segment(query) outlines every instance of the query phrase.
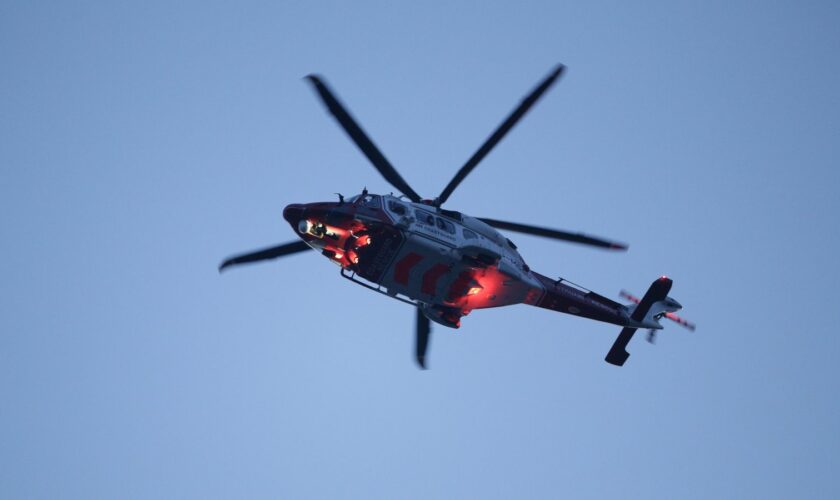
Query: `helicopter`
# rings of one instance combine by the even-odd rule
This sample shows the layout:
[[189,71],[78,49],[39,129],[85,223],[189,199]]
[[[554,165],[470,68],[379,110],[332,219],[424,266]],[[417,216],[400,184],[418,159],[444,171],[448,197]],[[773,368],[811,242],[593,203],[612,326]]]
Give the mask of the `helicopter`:
[[366,191],[346,199],[340,193],[337,201],[286,205],[283,216],[300,240],[226,258],[219,266],[219,272],[232,266],[272,259],[313,250],[340,267],[341,276],[368,289],[416,307],[415,346],[414,357],[420,368],[425,369],[432,322],[450,328],[459,329],[462,317],[477,309],[525,304],[617,325],[623,328],[605,357],[605,362],[621,367],[629,357],[626,347],[637,329],[649,329],[648,339],[652,344],[655,332],[663,328],[659,321],[664,316],[694,330],[694,326],[674,314],[683,307],[668,295],[673,281],[665,276],[656,279],[641,299],[622,293],[632,304],[623,305],[562,278],[552,279],[529,268],[513,242],[498,230],[511,231],[618,251],[628,250],[626,244],[584,234],[469,215],[442,207],[454,190],[556,81],[564,72],[566,66],[559,64],[529,93],[457,172],[435,199],[424,199],[408,184],[372,141],[322,78],[314,74],[306,77],[323,103],[346,133],[377,170],[400,194],[377,194]]

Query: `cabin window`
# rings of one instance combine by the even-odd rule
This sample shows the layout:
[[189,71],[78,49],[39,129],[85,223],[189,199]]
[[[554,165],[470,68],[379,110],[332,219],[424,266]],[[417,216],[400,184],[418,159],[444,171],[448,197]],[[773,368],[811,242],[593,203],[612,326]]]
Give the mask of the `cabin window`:
[[455,233],[455,228],[453,223],[444,219],[438,217],[436,220],[436,224],[438,228],[448,233],[453,234]]
[[435,220],[433,216],[429,213],[421,210],[416,210],[415,212],[417,221],[427,225],[434,226],[435,224]]
[[463,236],[467,239],[477,239],[477,237],[478,237],[476,233],[468,229],[464,228],[463,231]]

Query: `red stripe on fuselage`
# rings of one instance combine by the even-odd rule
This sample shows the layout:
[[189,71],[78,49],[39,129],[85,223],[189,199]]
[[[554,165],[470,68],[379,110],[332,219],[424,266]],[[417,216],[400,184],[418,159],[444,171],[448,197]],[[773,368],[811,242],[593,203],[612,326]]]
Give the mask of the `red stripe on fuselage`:
[[417,253],[411,252],[400,260],[395,264],[394,279],[396,282],[407,286],[411,269],[424,259],[423,257]]
[[449,271],[449,267],[447,265],[439,263],[434,266],[423,275],[421,291],[426,294],[433,295],[435,294],[437,282],[441,277]]
[[450,287],[447,298],[448,302],[453,302],[459,298],[467,295],[469,283],[472,279],[471,272],[463,271],[459,275]]

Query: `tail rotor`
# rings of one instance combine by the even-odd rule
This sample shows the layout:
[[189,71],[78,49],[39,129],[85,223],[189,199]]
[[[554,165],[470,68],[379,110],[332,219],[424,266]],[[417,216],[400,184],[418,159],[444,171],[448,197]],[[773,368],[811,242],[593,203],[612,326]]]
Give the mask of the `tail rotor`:
[[[684,319],[672,312],[667,312],[663,316],[682,326],[690,331],[695,331],[696,325]],[[622,297],[637,305],[642,301],[638,298],[625,290],[621,290],[619,294]],[[653,330],[651,330],[648,335],[648,341],[653,344],[655,341],[655,334]]]

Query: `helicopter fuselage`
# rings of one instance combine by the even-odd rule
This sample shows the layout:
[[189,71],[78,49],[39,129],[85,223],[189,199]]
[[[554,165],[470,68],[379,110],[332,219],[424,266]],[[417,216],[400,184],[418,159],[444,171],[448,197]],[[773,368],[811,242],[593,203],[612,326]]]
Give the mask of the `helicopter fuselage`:
[[504,306],[523,303],[620,325],[643,327],[642,323],[632,320],[627,307],[563,280],[553,280],[531,270],[510,240],[479,219],[457,212],[437,208],[430,204],[410,202],[394,196],[364,193],[346,201],[288,205],[283,216],[308,245],[342,268],[342,274],[350,279],[389,296],[417,305],[429,319],[445,326],[459,328],[461,317],[476,309]]

